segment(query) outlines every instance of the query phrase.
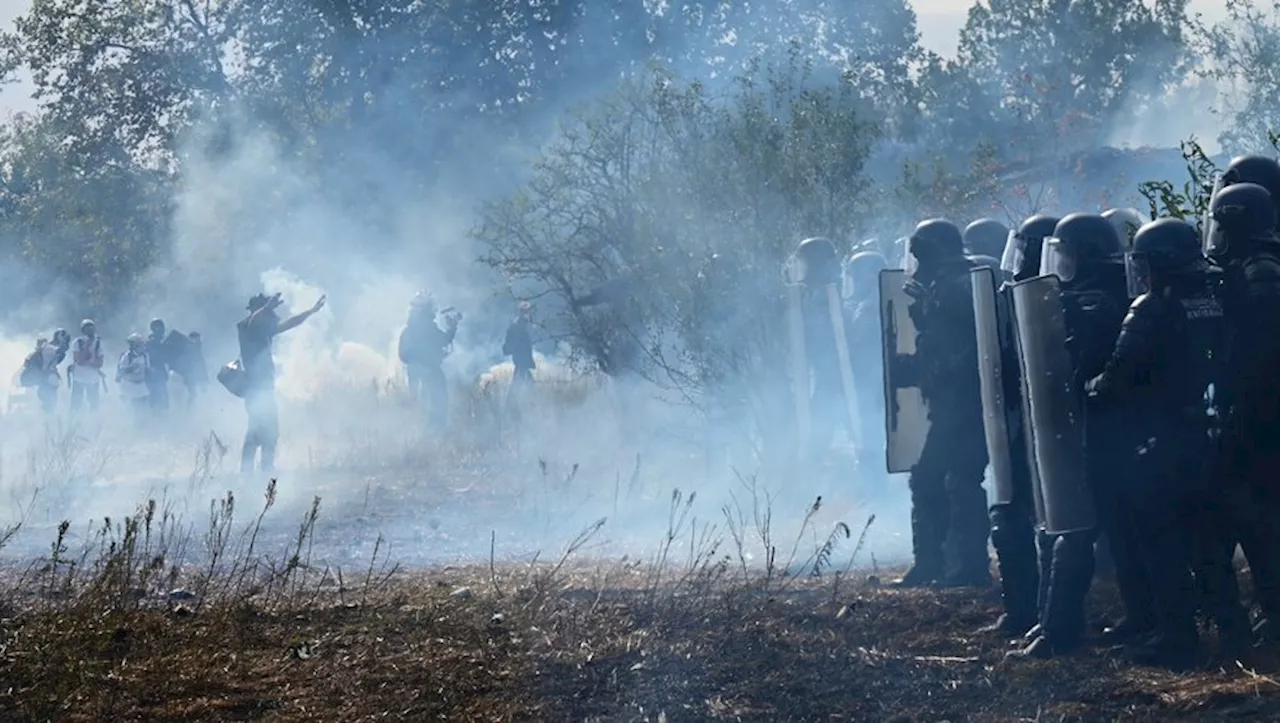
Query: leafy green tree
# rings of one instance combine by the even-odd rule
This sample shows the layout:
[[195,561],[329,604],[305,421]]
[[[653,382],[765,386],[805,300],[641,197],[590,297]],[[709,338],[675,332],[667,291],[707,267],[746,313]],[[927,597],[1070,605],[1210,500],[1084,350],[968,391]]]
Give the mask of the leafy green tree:
[[[484,261],[549,307],[562,310],[556,322],[577,348],[600,357],[619,327],[644,349],[635,371],[679,392],[692,403],[749,410],[761,428],[776,424],[789,405],[771,394],[785,387],[786,355],[780,351],[785,332],[781,271],[783,262],[802,238],[821,234],[843,242],[865,213],[868,191],[864,166],[878,131],[861,116],[856,88],[848,82],[832,85],[813,83],[811,66],[796,53],[785,63],[765,66],[737,80],[735,93],[726,98],[663,71],[642,76],[575,117],[536,163],[528,183],[512,196],[487,206],[477,235],[489,248]],[[600,314],[574,306],[585,293],[620,277],[630,280],[624,311]]]
[[1069,152],[1102,145],[1117,119],[1142,107],[1148,100],[1184,78],[1187,69],[1184,33],[1187,0],[992,0],[973,4],[960,36],[958,64],[965,74],[962,93],[971,99],[968,109],[992,130],[987,137],[1005,139],[1007,154],[1024,157]]
[[166,236],[172,189],[165,174],[117,164],[84,164],[79,156],[65,152],[66,130],[58,127],[55,120],[20,117],[7,128],[0,157],[0,206],[3,210],[5,251],[26,263],[70,284],[84,312],[98,313],[121,301],[157,256],[159,240]]
[[1271,147],[1271,130],[1280,127],[1280,40],[1280,0],[1225,0],[1226,19],[1213,25],[1197,22],[1194,27],[1194,36],[1197,49],[1208,61],[1201,71],[1208,80],[1222,89],[1220,96],[1229,125],[1217,139],[1227,150],[1237,153],[1257,152]]

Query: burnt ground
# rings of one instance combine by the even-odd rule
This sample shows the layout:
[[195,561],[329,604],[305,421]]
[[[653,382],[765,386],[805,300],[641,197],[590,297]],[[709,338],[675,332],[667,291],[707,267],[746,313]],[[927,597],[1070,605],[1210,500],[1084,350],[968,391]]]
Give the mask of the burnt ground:
[[[269,606],[251,597],[201,608],[197,601],[115,604],[9,607],[0,623],[0,720],[189,720],[794,721],[1153,721],[1280,720],[1280,656],[1265,652],[1246,662],[1207,662],[1201,670],[1181,674],[1127,665],[1101,649],[1051,661],[1004,661],[1009,641],[973,632],[999,612],[996,591],[898,591],[862,581],[855,585],[832,579],[717,581],[723,567],[655,582],[648,567],[623,563],[601,567],[503,566],[397,574],[368,588],[330,579],[286,604]],[[1092,607],[1109,609],[1105,586]]]
[[[1280,720],[1280,651],[1266,651],[1245,662],[1217,661],[1185,674],[1129,666],[1101,649],[1049,661],[1005,661],[1009,640],[974,632],[999,613],[998,591],[897,591],[867,581],[868,573],[834,575],[831,540],[882,534],[851,552],[860,565],[900,537],[906,514],[829,493],[820,507],[805,489],[828,491],[836,485],[819,480],[774,497],[746,488],[724,514],[692,517],[693,495],[673,494],[668,474],[639,459],[616,474],[530,456],[503,465],[455,455],[292,473],[280,480],[278,508],[266,514],[261,483],[236,485],[237,514],[223,513],[234,482],[199,468],[191,473],[183,509],[134,512],[135,528],[117,518],[106,533],[78,523],[59,533],[58,516],[32,520],[0,559],[0,721],[390,720],[501,721],[1151,721]],[[87,512],[116,499],[126,512],[165,484],[121,479],[88,488],[47,489],[43,500],[77,499]],[[595,518],[625,523],[603,531],[645,562],[616,561],[591,538]],[[1108,586],[1101,584],[1089,606],[1097,613],[1115,613]],[[857,524],[872,510],[882,521],[839,533],[826,534],[835,519]],[[559,559],[539,556],[586,528]],[[809,509],[797,533],[778,522]],[[325,515],[313,516],[312,495],[324,497]],[[387,559],[414,566],[397,573]]]

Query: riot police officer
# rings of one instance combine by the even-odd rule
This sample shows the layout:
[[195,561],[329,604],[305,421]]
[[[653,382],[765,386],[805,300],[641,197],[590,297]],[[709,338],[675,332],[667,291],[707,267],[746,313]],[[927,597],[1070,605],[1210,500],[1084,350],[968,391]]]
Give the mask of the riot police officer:
[[970,223],[963,231],[963,244],[968,255],[975,256],[984,256],[999,259],[1004,248],[1009,234],[1009,229],[995,219],[983,218]]
[[1265,637],[1274,637],[1269,628],[1280,616],[1280,496],[1272,479],[1280,462],[1280,393],[1274,381],[1280,370],[1280,241],[1276,235],[1277,216],[1274,199],[1263,186],[1237,180],[1252,177],[1280,187],[1280,166],[1270,159],[1254,156],[1233,160],[1224,180],[1232,183],[1215,195],[1211,203],[1212,222],[1206,233],[1206,253],[1223,265],[1227,281],[1227,317],[1232,326],[1227,393],[1230,405],[1222,457],[1217,472],[1229,494],[1231,525],[1249,562],[1255,597],[1262,611],[1257,631]]
[[1280,209],[1280,162],[1268,157],[1259,155],[1244,155],[1232,159],[1223,173],[1221,184],[1223,189],[1233,185],[1248,183],[1259,185],[1270,194],[1272,205]]
[[1196,229],[1177,219],[1162,219],[1141,228],[1125,261],[1131,294],[1136,294],[1104,370],[1085,385],[1093,405],[1100,407],[1123,405],[1137,413],[1128,418],[1144,440],[1121,493],[1141,514],[1129,518],[1142,532],[1144,563],[1155,601],[1155,634],[1128,646],[1126,651],[1135,662],[1184,665],[1193,661],[1199,644],[1195,623],[1195,586],[1189,568],[1194,565],[1209,595],[1207,602],[1226,646],[1248,639],[1248,620],[1240,603],[1229,555],[1219,554],[1221,546],[1197,544],[1197,539],[1218,534],[1222,521],[1215,512],[1220,506],[1210,471],[1220,429],[1217,390],[1223,380],[1227,333],[1222,296],[1222,272],[1203,258]]
[[[992,545],[995,549],[1000,577],[1003,614],[981,632],[999,632],[1016,636],[1026,634],[1038,621],[1039,573],[1037,567],[1035,516],[1028,442],[1023,416],[1019,361],[1012,340],[1012,313],[1007,286],[1002,288],[997,304],[999,318],[994,321],[1002,327],[1001,363],[1005,427],[1008,438],[1010,483],[1011,491],[1006,502],[998,498],[989,511]],[[1001,261],[1002,269],[1008,277],[1018,281],[1034,278],[1038,273],[1043,239],[1052,235],[1059,219],[1045,215],[1037,215],[1024,220],[1015,231],[1009,232]]]
[[[1066,332],[1065,341],[1074,381],[1068,393],[1082,395],[1084,381],[1101,371],[1120,329],[1128,299],[1121,245],[1111,224],[1100,215],[1077,213],[1062,218],[1043,246],[1040,273],[1060,278],[1062,311]],[[1073,650],[1083,642],[1085,627],[1084,603],[1095,571],[1094,545],[1100,532],[1096,526],[1051,536],[1042,530],[1040,537],[1040,621],[1028,646],[1014,656],[1044,657]],[[1120,454],[1117,443],[1124,431],[1123,421],[1116,414],[1088,413],[1084,425],[1084,476],[1089,488],[1072,494],[1093,494],[1099,524],[1111,530],[1108,500],[1097,493],[1111,488]],[[1041,490],[1046,498],[1054,494],[1052,490]]]
[[[802,287],[801,305],[807,361],[812,380],[812,390],[809,403],[811,414],[810,428],[813,451],[818,452],[830,444],[832,435],[837,428],[845,427],[851,439],[858,436],[849,414],[844,385],[844,374],[852,371],[841,367],[848,361],[848,326],[838,294],[834,293],[841,283],[841,264],[834,242],[822,236],[803,240],[795,250],[796,276]],[[843,334],[836,329],[834,320],[837,314],[843,327]],[[844,349],[840,348],[839,336],[845,336]],[[802,383],[801,388],[806,391],[810,388]]]
[[[973,266],[965,256],[962,234],[952,222],[937,219],[920,222],[910,239],[909,250],[916,267],[903,289],[911,299],[908,309],[916,331],[916,354],[894,359],[903,376],[914,378],[928,405],[929,428],[920,457],[910,472],[914,565],[899,583],[904,586],[919,586],[939,583],[948,586],[990,586],[986,494],[982,487],[987,460],[980,394],[970,272]],[[949,542],[956,556],[949,566],[944,556],[944,542]]]
[[1012,276],[1013,281],[1022,281],[1038,276],[1040,268],[1043,242],[1045,238],[1052,236],[1060,218],[1041,214],[1026,219],[1017,230],[1009,235],[1001,257],[1001,269]]

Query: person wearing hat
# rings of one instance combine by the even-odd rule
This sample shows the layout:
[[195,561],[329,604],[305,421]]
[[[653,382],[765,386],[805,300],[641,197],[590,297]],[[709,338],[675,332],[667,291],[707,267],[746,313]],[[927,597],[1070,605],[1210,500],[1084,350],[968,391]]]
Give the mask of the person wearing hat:
[[[448,396],[446,379],[442,365],[457,334],[460,315],[450,307],[442,310],[438,309],[432,296],[426,292],[420,292],[412,299],[406,325],[400,336],[398,346],[399,357],[405,365],[410,391],[416,396],[426,394],[428,405],[429,425],[439,430],[446,426],[448,416]],[[443,317],[445,328],[440,327],[437,317]]]
[[118,360],[115,380],[123,399],[140,414],[145,412],[149,404],[150,391],[148,383],[151,372],[151,365],[146,349],[146,338],[135,332],[127,337],[127,349]]
[[74,414],[87,402],[92,411],[98,408],[100,390],[105,384],[105,376],[103,372],[104,358],[100,337],[96,334],[96,323],[90,319],[86,319],[80,324],[81,335],[72,343],[72,363],[67,371],[70,379],[71,394],[70,407]]
[[275,336],[296,328],[324,307],[327,298],[323,294],[311,308],[282,321],[275,311],[284,303],[280,293],[269,297],[262,293],[251,297],[247,306],[249,315],[237,324],[240,358],[246,377],[245,401],[248,420],[242,451],[241,472],[247,474],[253,470],[255,458],[260,450],[259,469],[267,474],[273,472],[277,444],[279,435],[278,414],[274,391],[275,370],[271,347]]

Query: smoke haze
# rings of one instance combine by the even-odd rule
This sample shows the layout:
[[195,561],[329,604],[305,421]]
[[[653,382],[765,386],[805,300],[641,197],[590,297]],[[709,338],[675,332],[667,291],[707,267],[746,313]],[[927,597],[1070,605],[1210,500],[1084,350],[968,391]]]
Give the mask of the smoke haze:
[[[208,104],[177,139],[164,249],[100,322],[110,378],[126,335],[161,317],[173,329],[202,332],[210,375],[239,355],[234,327],[253,293],[282,293],[285,314],[298,314],[326,295],[326,309],[275,342],[281,412],[280,505],[271,515],[285,535],[314,496],[322,497],[323,538],[333,559],[364,559],[381,534],[397,559],[425,564],[484,559],[494,532],[500,557],[519,560],[559,547],[598,518],[608,518],[598,553],[645,555],[669,533],[674,489],[696,497],[693,515],[704,525],[771,505],[776,539],[823,538],[838,520],[858,530],[875,513],[866,551],[885,564],[910,555],[907,480],[857,468],[852,442],[839,429],[828,461],[785,475],[762,459],[760,435],[789,434],[790,419],[750,430],[729,404],[729,422],[708,422],[708,396],[690,397],[671,374],[604,375],[591,363],[592,351],[566,327],[570,307],[552,290],[480,262],[487,249],[473,234],[487,205],[510,197],[536,174],[533,162],[575,127],[565,114],[614,90],[618,74],[648,60],[633,49],[600,41],[589,50],[618,57],[563,58],[578,74],[560,78],[539,110],[522,116],[518,126],[468,121],[466,93],[434,97],[417,77],[356,80],[352,98],[372,97],[364,118],[314,129],[319,149],[279,132],[265,102]],[[94,421],[44,423],[11,377],[39,337],[60,326],[73,330],[95,308],[59,278],[44,297],[28,295],[13,306],[0,335],[0,369],[6,370],[2,493],[19,502],[40,489],[31,522],[14,549],[43,550],[54,524],[126,515],[148,496],[163,496],[199,522],[212,499],[231,489],[243,500],[259,500],[266,478],[235,475],[245,423],[243,405],[215,383],[188,413],[175,381],[175,413],[165,423],[133,420],[110,391]],[[1055,188],[1044,203],[1000,195],[966,200],[918,195],[890,205],[883,190],[900,183],[904,161],[932,162],[935,149],[975,148],[981,139],[961,129],[949,137],[925,119],[892,118],[884,124],[922,127],[869,142],[857,229],[836,240],[845,248],[864,237],[896,238],[926,213],[997,214],[1002,207],[1012,221],[1037,211],[1065,211],[1100,201],[1065,191],[1074,168],[1045,170],[1034,183]],[[412,299],[421,289],[462,313],[461,327],[444,367],[452,400],[448,432],[428,429],[425,409],[408,397],[396,343]],[[1126,107],[1105,137],[1114,146],[1170,146],[1190,135],[1212,139],[1220,130],[1200,88],[1182,85],[1155,101]],[[765,26],[751,35],[690,39],[667,54],[678,78],[727,89],[730,69],[764,46],[773,61],[787,54]],[[537,390],[523,405],[519,425],[504,412],[512,368],[502,352],[503,333],[523,298],[532,298],[539,331]],[[757,294],[780,296],[779,259],[741,286],[706,329],[726,335],[749,333]],[[668,220],[671,238],[696,238],[703,229],[683,191],[646,178],[645,201],[666,197],[671,205],[641,212]],[[916,2],[925,48],[955,47],[949,38],[963,18],[950,3]],[[656,233],[589,241],[621,248],[624,263],[600,273],[603,280],[643,264],[666,237]],[[691,343],[674,322],[644,338],[643,351],[663,350],[692,378]],[[743,376],[718,391],[724,399],[789,398],[784,382]],[[1138,170],[1115,181],[1113,204],[1142,207],[1135,184],[1151,177]],[[776,241],[777,253],[827,229],[791,227]],[[358,53],[374,40],[334,40],[333,57]],[[692,254],[663,262],[675,277],[706,259]],[[785,327],[765,336],[776,357],[785,360]],[[706,243],[724,259],[739,239],[720,235]],[[590,37],[607,20],[590,14],[572,31]],[[781,200],[763,195],[755,213],[764,217]],[[568,235],[569,218],[546,222]],[[824,502],[811,520],[805,516],[818,495]],[[842,68],[829,66],[812,75],[835,77]]]

